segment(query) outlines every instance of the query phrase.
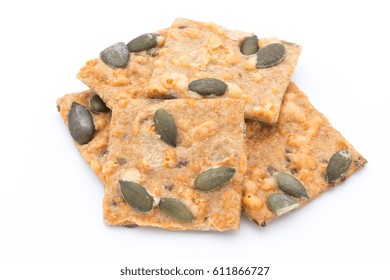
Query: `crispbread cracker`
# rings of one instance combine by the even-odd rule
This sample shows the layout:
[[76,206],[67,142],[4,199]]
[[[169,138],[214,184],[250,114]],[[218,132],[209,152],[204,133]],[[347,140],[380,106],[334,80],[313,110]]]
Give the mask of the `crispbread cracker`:
[[[244,105],[242,101],[230,99],[204,100],[183,99],[179,100],[148,100],[132,99],[113,109],[107,161],[102,169],[107,182],[104,199],[104,218],[106,223],[110,225],[117,225],[136,224],[142,226],[153,226],[171,229],[188,230],[216,230],[221,231],[238,229],[240,220],[243,176],[246,170],[246,156],[244,150]],[[133,209],[122,197],[119,180],[131,181],[143,186],[154,199],[156,205],[161,198],[177,198],[191,211],[195,218],[192,222],[186,223],[177,221],[164,213],[155,205],[152,210],[145,213],[141,213]],[[236,172],[230,180],[220,188],[209,192],[202,192],[195,188],[194,183],[195,178],[203,171],[217,166],[226,166],[235,168]],[[153,119],[155,112],[159,109],[163,109],[169,112],[175,121],[177,128],[177,146],[173,147],[164,142],[156,132]]]
[[288,88],[284,98],[279,119],[277,125],[271,126],[252,121],[247,121],[247,147],[249,155],[248,164],[248,170],[245,176],[244,184],[243,208],[248,217],[257,223],[264,225],[277,217],[267,206],[266,202],[269,195],[276,192],[282,193],[271,174],[276,171],[288,173],[301,181],[310,196],[310,199],[297,199],[302,206],[342,180],[339,180],[334,183],[328,183],[326,176],[327,165],[333,154],[342,149],[346,149],[352,152],[352,163],[343,180],[352,174],[366,163],[365,159],[343,138],[341,134],[332,127],[324,116],[313,107],[304,93],[299,90],[295,84],[291,83]]
[[89,60],[81,69],[78,74],[77,77],[89,87],[100,95],[109,108],[114,108],[119,101],[131,98],[148,98],[147,85],[152,74],[154,62],[157,58],[156,56],[160,48],[163,44],[167,29],[159,31],[156,33],[162,36],[160,41],[159,39],[159,46],[149,51],[144,51],[130,54],[130,61],[125,69],[119,68],[113,69],[107,65],[99,58]]
[[[111,116],[111,112],[106,113],[96,114],[92,113],[93,120],[95,125],[95,133],[93,139],[89,143],[82,145],[79,144],[74,141],[75,145],[82,156],[104,184],[105,178],[102,172],[102,168],[107,154],[106,151],[108,143],[109,132]],[[61,116],[64,121],[66,126],[68,125],[68,115],[71,109],[72,103],[75,102],[86,107],[87,107],[90,99],[95,93],[91,90],[87,90],[79,93],[67,94],[57,100],[57,107]]]
[[282,62],[272,67],[256,69],[256,54],[250,55],[243,55],[240,51],[240,46],[242,42],[253,34],[237,31],[231,31],[212,23],[203,23],[185,19],[177,19],[168,31],[164,46],[160,51],[157,59],[154,64],[154,68],[150,83],[149,93],[158,97],[175,94],[179,98],[189,98],[202,99],[201,95],[188,89],[188,84],[194,80],[205,78],[214,78],[224,81],[228,86],[227,92],[221,96],[214,98],[233,98],[245,101],[245,118],[259,120],[268,123],[275,123],[278,118],[281,102],[286,89],[297,62],[301,49],[299,45],[282,41],[274,38],[259,39],[259,47],[273,43],[282,43],[286,49],[286,55]]

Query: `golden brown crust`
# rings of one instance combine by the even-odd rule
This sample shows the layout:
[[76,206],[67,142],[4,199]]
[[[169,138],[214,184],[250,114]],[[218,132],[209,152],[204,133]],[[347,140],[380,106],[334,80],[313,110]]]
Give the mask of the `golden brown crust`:
[[326,118],[312,106],[307,97],[294,83],[290,83],[284,98],[278,122],[276,126],[271,126],[252,121],[247,121],[247,147],[249,156],[248,161],[248,170],[245,176],[244,185],[243,208],[247,216],[259,224],[269,222],[276,218],[275,214],[269,210],[266,204],[267,198],[270,194],[281,191],[271,176],[274,171],[280,171],[293,175],[301,181],[309,194],[311,199],[299,199],[299,203],[303,205],[313,199],[332,186],[338,184],[340,180],[333,184],[328,183],[325,175],[328,162],[332,155],[341,149],[346,149],[352,151],[352,163],[344,179],[352,174],[366,163],[365,159],[343,138],[341,134],[332,127]]
[[[244,150],[244,105],[242,101],[224,99],[199,101],[188,99],[166,101],[156,100],[129,100],[113,110],[110,137],[108,158],[103,170],[107,184],[104,200],[104,214],[105,222],[110,225],[116,225],[135,224],[143,226],[155,226],[164,228],[185,230],[233,230],[239,228],[241,205],[243,176],[246,170],[246,158]],[[156,206],[148,213],[140,213],[136,211],[124,201],[120,193],[119,179],[134,181],[145,187],[150,195],[157,199],[167,197],[176,198],[183,202],[196,217],[191,223],[184,223],[178,222],[161,212]],[[220,189],[205,193],[195,189],[194,180],[204,170],[222,165],[236,168],[236,172],[230,181]],[[177,127],[177,147],[173,148],[161,140],[154,127],[153,118],[155,111],[161,108],[166,110],[172,115]]]
[[215,78],[228,83],[228,89],[226,93],[218,98],[233,98],[245,101],[245,118],[258,120],[268,123],[273,123],[277,121],[282,99],[297,62],[301,49],[299,45],[286,42],[273,38],[264,38],[259,40],[259,47],[272,43],[282,43],[286,49],[286,55],[283,61],[276,66],[260,69],[256,69],[256,54],[245,56],[240,51],[240,46],[243,40],[253,35],[239,31],[231,31],[212,23],[203,23],[185,19],[177,19],[168,31],[164,47],[159,53],[158,58],[154,64],[154,68],[150,83],[150,93],[159,96],[174,92],[178,98],[189,98],[202,99],[201,95],[188,90],[188,84],[194,80],[204,78]]
[[[76,147],[82,156],[104,184],[105,178],[102,172],[102,168],[106,158],[111,116],[111,112],[107,113],[96,114],[92,113],[93,120],[95,125],[95,134],[92,140],[88,143],[84,145],[81,145],[74,141]],[[80,93],[67,94],[57,100],[57,107],[61,116],[64,121],[66,126],[68,125],[68,115],[73,102],[74,102],[87,107],[89,100],[95,93],[91,90],[88,90]]]

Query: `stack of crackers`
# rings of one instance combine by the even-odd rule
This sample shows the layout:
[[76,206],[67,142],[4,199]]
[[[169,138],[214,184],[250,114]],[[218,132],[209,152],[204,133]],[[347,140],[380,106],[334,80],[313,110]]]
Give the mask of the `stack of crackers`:
[[68,94],[57,100],[59,111],[66,124],[78,150],[105,186],[104,203],[104,222],[109,225],[136,226],[151,226],[180,230],[235,230],[239,228],[241,212],[254,222],[262,226],[278,217],[304,205],[326,190],[342,181],[364,165],[367,161],[331,126],[326,118],[312,106],[307,97],[290,79],[301,51],[300,45],[273,38],[258,38],[255,34],[229,30],[212,23],[203,23],[185,19],[177,19],[170,28],[140,36],[127,43],[117,43],[102,51],[99,58],[90,60],[81,69],[77,77],[91,89],[80,93]]

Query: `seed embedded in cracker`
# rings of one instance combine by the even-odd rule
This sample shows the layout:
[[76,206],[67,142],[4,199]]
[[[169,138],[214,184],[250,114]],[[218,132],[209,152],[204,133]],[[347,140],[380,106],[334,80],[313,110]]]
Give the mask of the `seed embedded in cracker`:
[[[246,104],[245,119],[251,119],[273,124],[277,122],[282,99],[300,54],[301,48],[298,44],[287,43],[275,38],[259,38],[250,33],[229,30],[213,23],[204,23],[186,19],[176,19],[171,28],[167,30],[165,43],[155,62],[153,72],[148,85],[151,97],[159,97],[167,94],[172,91],[176,93],[177,98],[191,98],[198,99],[211,97],[216,98],[230,98],[243,100]],[[212,86],[212,91],[208,86],[206,78],[223,82],[227,86]]]
[[[76,147],[81,155],[105,185],[105,177],[101,171],[107,155],[107,149],[111,117],[111,113],[110,111],[106,113],[94,114],[91,115],[95,127],[95,131],[91,140],[86,144],[80,144],[76,141],[74,141]],[[91,99],[95,94],[95,92],[88,90],[79,93],[67,94],[57,100],[57,105],[60,115],[64,121],[65,125],[69,126],[69,113],[71,110],[73,103],[77,103],[86,108],[87,108]]]
[[[152,34],[157,34],[155,46],[153,39],[156,35],[150,35],[152,38],[150,44],[144,41],[144,37],[134,39],[135,43],[131,40],[127,45],[122,42],[108,48],[108,50],[103,51],[100,57],[89,60],[80,70],[76,77],[99,95],[109,108],[115,107],[125,100],[133,98],[148,98],[150,94],[147,86],[151,77],[155,62],[160,49],[163,47],[167,29],[163,29],[154,33],[149,33],[144,35]],[[149,48],[148,50],[140,51],[144,48]]]
[[68,128],[70,133],[72,137],[77,143],[81,145],[89,143],[92,139],[95,131],[95,127],[91,113],[89,112],[87,108],[73,101],[68,117]]
[[[199,100],[187,99],[167,100],[163,101],[132,99],[125,106],[113,108],[107,159],[103,167],[106,183],[104,199],[104,220],[109,225],[119,225],[136,224],[140,226],[154,226],[163,228],[183,230],[215,230],[222,231],[238,229],[240,220],[243,176],[246,169],[246,156],[244,150],[244,104],[241,100],[223,99],[209,99]],[[125,194],[122,188],[124,184],[130,182],[137,187]],[[118,164],[119,159],[125,159],[126,163],[122,166]],[[175,141],[169,140],[174,136]],[[164,141],[163,135],[167,136]]]
[[[78,150],[106,186],[104,201],[104,219],[107,224],[129,226],[139,225],[185,230],[233,230],[239,227],[241,204],[247,216],[261,226],[276,218],[302,206],[328,188],[341,182],[365,164],[366,160],[346,141],[310,103],[307,98],[290,80],[301,50],[299,45],[272,38],[259,38],[253,34],[229,30],[212,23],[203,23],[185,19],[176,19],[171,28],[138,36],[127,43],[120,42],[105,49],[100,53],[100,58],[89,60],[77,76],[93,90],[66,96],[57,101],[57,107],[66,124]],[[244,141],[249,155],[247,172],[247,159],[244,153]],[[242,184],[245,171],[244,194],[242,198]],[[170,101],[154,100],[149,98],[174,99]],[[244,116],[247,120],[246,141]]]
[[281,215],[289,212],[305,204],[325,191],[336,183],[340,182],[339,178],[345,178],[351,175],[365,164],[366,160],[344,139],[340,133],[333,128],[325,117],[312,106],[305,94],[301,91],[291,82],[285,95],[281,109],[280,117],[276,126],[271,126],[248,120],[246,132],[247,138],[247,150],[249,155],[248,168],[244,181],[243,209],[248,217],[260,224],[269,222]]
[[130,41],[127,45],[128,48],[130,52],[139,52],[148,50],[153,48],[157,46],[157,38],[160,34],[152,33],[148,33],[139,36]]

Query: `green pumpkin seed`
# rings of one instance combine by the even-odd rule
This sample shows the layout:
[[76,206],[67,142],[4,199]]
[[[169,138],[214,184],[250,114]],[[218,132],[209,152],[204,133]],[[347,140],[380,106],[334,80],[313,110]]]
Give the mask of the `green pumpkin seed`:
[[201,95],[204,96],[208,96],[213,94],[217,96],[221,96],[222,95],[226,92],[227,88],[228,87],[226,83],[220,80],[212,78],[203,78],[205,79],[200,79],[192,81],[189,85],[189,90],[196,92]]
[[266,68],[274,66],[278,64],[284,59],[286,51],[284,45],[279,43],[272,43],[261,48],[257,53],[257,62],[256,67],[259,68]]
[[73,101],[70,111],[68,115],[68,128],[70,133],[72,137],[77,143],[81,145],[89,143],[93,139],[94,131],[95,133],[95,128],[92,116],[90,112],[83,106]]
[[90,98],[89,103],[89,107],[92,112],[96,113],[96,114],[109,112],[110,110],[106,105],[102,99],[96,94],[95,94]]
[[176,147],[177,129],[175,122],[173,118],[168,111],[167,111],[163,109],[159,109],[155,112],[153,120],[155,128],[157,133],[160,135],[162,140],[168,144],[174,147]]
[[245,39],[241,45],[240,50],[242,54],[246,55],[250,55],[255,54],[259,49],[258,42],[258,38],[257,36],[253,36]]
[[122,195],[123,199],[135,210],[139,212],[143,213],[147,212],[151,210],[153,206],[153,198],[147,191],[144,187],[137,183],[130,181],[119,180],[120,188]]
[[130,53],[128,48],[125,43],[121,42],[118,43],[113,45],[107,48],[100,53],[100,56],[103,62],[107,65],[113,68],[125,68],[127,65],[129,61],[130,57]]
[[195,185],[198,190],[203,191],[212,191],[223,186],[225,184],[233,177],[236,171],[234,168],[225,166],[220,166],[220,167],[208,169],[209,170],[204,171],[200,174],[199,174],[195,180]]
[[161,210],[163,212],[174,219],[180,222],[186,222],[184,223],[191,222],[194,218],[194,216],[190,210],[179,200],[175,198],[161,198],[158,206]]
[[132,52],[139,52],[143,51],[148,50],[157,46],[157,37],[160,35],[153,33],[148,33],[139,36],[129,42],[127,45],[131,53]]
[[331,158],[328,164],[326,173],[329,182],[333,182],[338,179],[344,176],[345,176],[345,174],[348,170],[351,164],[352,160],[352,155],[351,151],[347,150],[340,150],[334,154]]
[[274,193],[267,197],[267,205],[270,210],[277,216],[280,216],[289,212],[299,207],[300,205],[297,200],[286,194],[282,193]]
[[293,176],[286,173],[281,172],[277,172],[273,174],[273,175],[280,189],[284,192],[290,195],[300,199],[305,198],[309,199],[309,195],[301,182]]

